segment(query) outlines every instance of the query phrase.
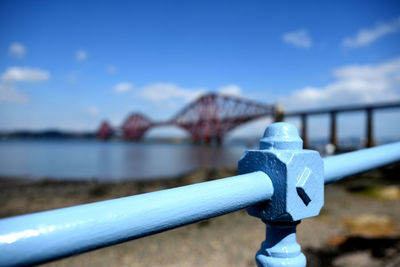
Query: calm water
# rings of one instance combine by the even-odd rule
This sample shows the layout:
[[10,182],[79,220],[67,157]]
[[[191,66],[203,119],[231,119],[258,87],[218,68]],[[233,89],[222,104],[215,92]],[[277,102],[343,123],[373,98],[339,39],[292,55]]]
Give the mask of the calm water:
[[236,166],[238,160],[246,149],[244,145],[238,144],[219,147],[203,147],[186,144],[132,143],[117,142],[81,141],[48,140],[44,141],[32,140],[9,140],[0,142],[0,176],[27,177],[34,179],[46,178],[65,179],[91,179],[110,180],[139,179],[157,177],[166,177],[181,174],[199,168],[214,168],[230,166]]

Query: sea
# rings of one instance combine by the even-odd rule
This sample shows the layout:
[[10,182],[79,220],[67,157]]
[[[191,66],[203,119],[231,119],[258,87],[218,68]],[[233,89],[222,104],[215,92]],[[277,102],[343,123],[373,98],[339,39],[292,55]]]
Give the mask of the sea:
[[94,179],[105,181],[137,180],[172,177],[198,169],[213,169],[227,167],[236,167],[238,161],[248,147],[245,143],[232,143],[219,146],[202,146],[189,143],[129,142],[118,141],[80,140],[17,140],[0,140],[0,176],[34,179],[83,180]]
[[[220,146],[208,146],[194,145],[189,142],[178,143],[149,141],[139,142],[127,142],[120,140],[102,141],[95,139],[6,139],[0,140],[0,177],[29,179],[82,180],[114,181],[131,180],[140,180],[166,178],[178,176],[199,169],[235,168],[240,158],[246,150],[258,147],[258,140],[254,138],[240,141],[229,141]],[[360,138],[341,139],[340,147],[345,148],[349,151],[362,148],[363,144]],[[326,152],[328,139],[321,139],[311,142],[312,147],[320,152],[321,156],[327,156]],[[382,143],[390,142],[389,139]]]

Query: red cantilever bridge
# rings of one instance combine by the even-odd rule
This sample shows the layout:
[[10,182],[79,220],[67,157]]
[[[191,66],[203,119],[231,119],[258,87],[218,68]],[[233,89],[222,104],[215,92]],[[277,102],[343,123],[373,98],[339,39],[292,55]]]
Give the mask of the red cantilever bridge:
[[[268,105],[235,97],[211,93],[202,96],[182,109],[171,119],[167,121],[157,122],[153,121],[143,114],[139,113],[134,113],[129,116],[120,128],[126,140],[140,140],[150,128],[161,125],[174,125],[185,129],[190,135],[194,142],[200,142],[209,143],[214,141],[220,143],[227,132],[244,123],[267,115],[274,116],[274,105]],[[103,122],[98,132],[98,138],[105,139],[112,135],[113,131],[111,127],[107,122]]]
[[[366,146],[370,147],[374,145],[373,122],[373,111],[378,110],[396,108],[400,108],[400,100],[384,103],[374,103],[342,106],[284,112],[280,106],[263,104],[257,102],[235,97],[215,94],[210,94],[204,95],[182,109],[172,119],[161,122],[154,122],[144,115],[140,113],[135,113],[129,116],[120,129],[127,140],[140,140],[144,135],[146,131],[152,127],[160,125],[176,125],[186,130],[191,135],[193,142],[209,143],[214,141],[220,143],[227,132],[242,124],[264,116],[273,116],[275,121],[282,121],[288,117],[301,117],[301,134],[305,148],[308,146],[307,129],[307,117],[315,115],[328,114],[330,118],[330,133],[329,142],[335,146],[338,146],[337,130],[336,124],[337,120],[337,114],[342,113],[357,112],[364,111],[366,116]],[[113,130],[109,123],[103,122],[98,131],[98,137],[101,139],[106,139],[112,136]]]

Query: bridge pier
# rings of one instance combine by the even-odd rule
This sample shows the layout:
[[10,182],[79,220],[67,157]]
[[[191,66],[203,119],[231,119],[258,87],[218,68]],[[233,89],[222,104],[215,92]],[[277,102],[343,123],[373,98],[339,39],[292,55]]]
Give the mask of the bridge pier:
[[198,145],[214,145],[221,146],[223,142],[223,137],[221,136],[203,137],[196,135],[192,135],[191,139],[193,144]]
[[336,111],[332,111],[331,113],[330,111],[330,144],[334,145],[337,150],[338,145],[336,125],[337,113]]
[[366,110],[366,147],[373,147],[374,145],[373,126],[373,109],[369,108],[367,109]]
[[305,114],[301,114],[301,133],[302,131],[301,137],[303,140],[303,148],[308,148],[309,146],[308,142],[307,129],[307,115]]
[[111,126],[107,121],[103,121],[100,127],[97,132],[97,137],[102,140],[107,140],[109,139],[113,136],[114,132],[114,131]]

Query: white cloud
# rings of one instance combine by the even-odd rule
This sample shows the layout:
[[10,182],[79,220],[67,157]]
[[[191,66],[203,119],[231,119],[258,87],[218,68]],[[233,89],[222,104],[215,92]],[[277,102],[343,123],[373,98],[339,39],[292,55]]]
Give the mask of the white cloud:
[[312,45],[312,41],[309,35],[308,34],[307,30],[304,29],[296,31],[290,32],[289,32],[283,35],[283,41],[287,43],[295,46],[301,48],[310,48]]
[[14,42],[9,47],[9,54],[14,57],[20,59],[24,58],[25,55],[27,50],[25,46],[23,44]]
[[80,82],[80,75],[76,72],[72,72],[66,76],[66,81],[71,84],[79,84]]
[[343,46],[348,47],[354,48],[368,45],[369,44],[386,35],[396,32],[400,30],[400,16],[398,18],[390,22],[386,23],[382,23],[376,24],[375,28],[367,29],[362,29],[353,37],[348,37],[343,40]]
[[107,71],[110,73],[112,73],[116,72],[116,67],[114,65],[110,65],[107,67]]
[[225,95],[238,96],[236,97],[242,96],[243,93],[241,89],[238,85],[232,84],[230,85],[228,85],[220,87],[217,91],[219,93]]
[[113,91],[117,93],[124,93],[133,89],[133,85],[131,83],[125,82],[124,82],[116,84],[113,88]]
[[11,83],[0,83],[0,102],[19,103],[26,103],[29,101],[29,97],[24,93],[20,91]]
[[141,94],[144,98],[156,103],[163,103],[161,102],[167,103],[171,106],[172,101],[178,100],[182,100],[187,103],[195,99],[207,91],[204,89],[190,89],[182,88],[175,84],[169,83],[154,83],[146,86],[141,89]]
[[1,77],[0,88],[0,102],[21,103],[25,103],[29,101],[28,95],[18,89],[15,85],[16,82],[23,82],[34,83],[46,81],[50,78],[50,73],[46,71],[38,69],[19,67],[10,67],[3,73]]
[[87,51],[83,50],[78,50],[76,53],[76,60],[80,62],[85,61],[88,57]]
[[89,107],[86,109],[86,112],[90,115],[95,116],[99,114],[99,109],[93,106]]
[[2,80],[5,82],[32,82],[30,83],[38,82],[42,82],[48,80],[50,77],[50,73],[47,71],[36,69],[24,67],[9,67],[2,76]]
[[306,107],[315,106],[332,106],[340,104],[374,102],[395,100],[400,99],[400,57],[379,64],[361,65],[352,65],[346,66],[333,70],[333,74],[336,80],[322,87],[307,87],[295,91],[288,96],[280,99],[282,103],[289,107],[295,107],[302,106]]

